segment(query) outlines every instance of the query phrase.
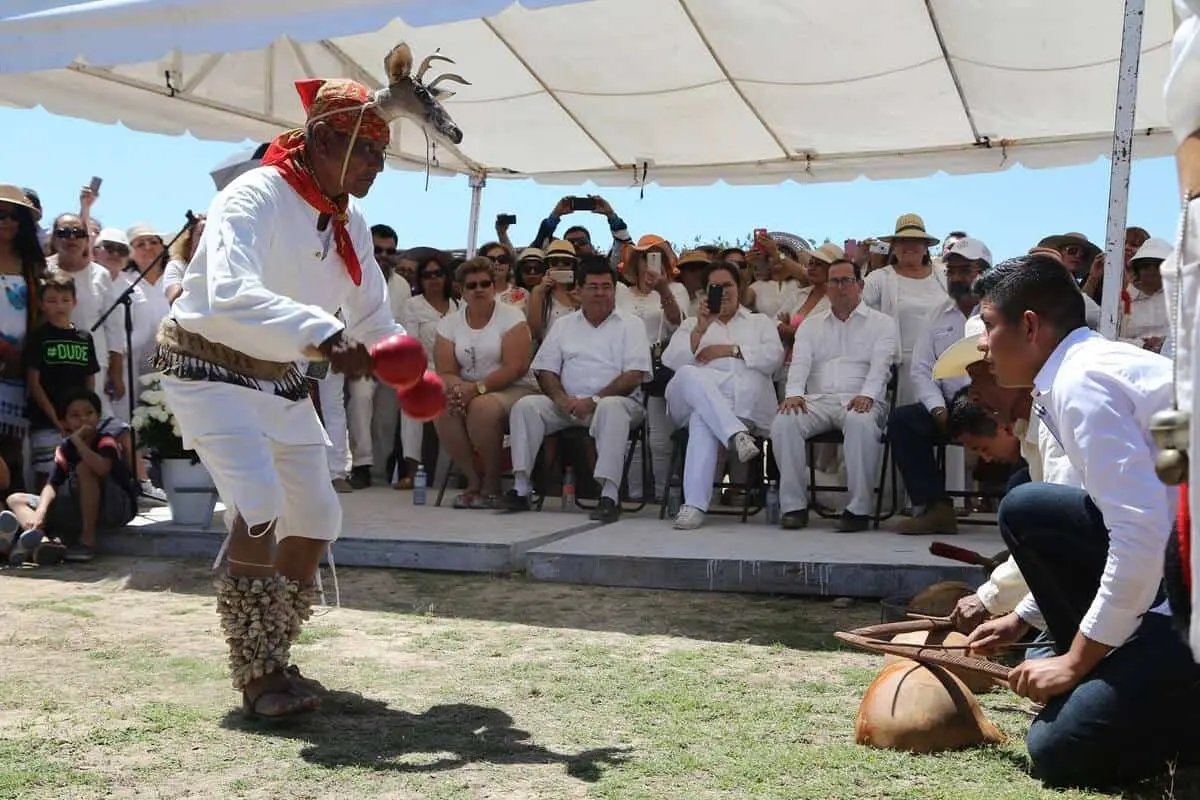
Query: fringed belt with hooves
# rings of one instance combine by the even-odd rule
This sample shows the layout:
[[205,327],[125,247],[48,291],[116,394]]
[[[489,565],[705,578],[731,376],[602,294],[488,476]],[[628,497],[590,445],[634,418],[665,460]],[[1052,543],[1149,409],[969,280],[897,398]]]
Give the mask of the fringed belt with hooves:
[[295,363],[269,361],[255,358],[184,329],[173,319],[168,317],[160,323],[152,366],[161,372],[184,380],[222,382],[262,391],[270,385],[276,395],[294,401],[309,397],[309,383]]

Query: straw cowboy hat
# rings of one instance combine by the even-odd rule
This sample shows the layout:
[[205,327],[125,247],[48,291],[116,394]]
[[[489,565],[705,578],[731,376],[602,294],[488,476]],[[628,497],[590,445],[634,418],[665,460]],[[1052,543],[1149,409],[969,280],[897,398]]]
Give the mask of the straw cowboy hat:
[[0,202],[20,206],[29,210],[35,222],[41,219],[42,213],[33,202],[30,201],[22,189],[14,185],[4,184],[0,184]]
[[680,256],[677,265],[680,269],[688,265],[695,264],[707,265],[713,263],[712,259],[706,251],[698,249],[684,251]]
[[895,232],[890,235],[880,236],[879,240],[890,244],[897,240],[922,240],[931,246],[941,243],[938,238],[930,235],[926,230],[924,220],[916,213],[907,213],[898,216],[895,226]]
[[566,240],[553,240],[546,249],[544,255],[546,260],[554,258],[568,258],[572,260],[578,261],[578,259],[574,245]]
[[837,245],[831,242],[826,242],[814,250],[808,251],[807,254],[811,259],[819,261],[827,265],[830,265],[837,261],[845,260],[845,253],[843,249]]

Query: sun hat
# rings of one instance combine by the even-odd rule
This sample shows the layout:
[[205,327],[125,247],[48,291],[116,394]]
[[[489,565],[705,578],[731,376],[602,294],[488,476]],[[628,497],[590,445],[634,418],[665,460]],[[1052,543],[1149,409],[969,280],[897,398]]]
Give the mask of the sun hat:
[[906,213],[899,216],[896,221],[894,234],[879,236],[880,241],[891,243],[897,240],[911,239],[923,240],[929,245],[939,244],[941,240],[927,233],[922,217],[914,213]]
[[575,248],[569,241],[560,239],[552,241],[545,251],[545,257],[547,260],[553,258],[567,258],[578,261],[578,259]]
[[807,255],[811,258],[827,265],[833,264],[835,261],[845,260],[845,253],[843,249],[837,245],[831,242],[826,242],[814,250],[808,251]]
[[147,223],[138,223],[127,229],[128,243],[131,244],[139,238],[153,237],[157,238],[161,241],[163,237],[153,226]]
[[706,265],[712,263],[712,260],[706,251],[698,249],[684,251],[679,257],[677,265],[681,269],[685,266],[695,264]]
[[1131,263],[1136,261],[1145,260],[1156,260],[1161,261],[1166,259],[1170,255],[1174,248],[1171,244],[1164,240],[1156,238],[1150,238],[1140,247],[1131,259]]
[[0,202],[7,203],[25,208],[29,210],[35,222],[39,221],[42,215],[41,211],[27,196],[24,190],[14,185],[4,184],[0,184]]
[[661,252],[665,257],[669,271],[673,271],[679,261],[669,242],[663,237],[652,234],[647,234],[639,238],[637,244],[627,244],[622,248],[621,259],[622,264],[629,264],[631,255],[635,251],[644,253],[654,250]]
[[125,232],[115,228],[104,228],[98,233],[97,240],[98,243],[111,243],[129,247],[130,242]]
[[546,258],[544,251],[538,248],[528,247],[521,251],[518,258],[518,262],[530,260],[542,261]]
[[1101,253],[1101,248],[1092,242],[1083,234],[1076,232],[1072,232],[1063,234],[1048,236],[1039,241],[1037,247],[1060,251],[1063,247],[1073,244],[1079,245],[1085,249],[1084,262],[1090,262]]

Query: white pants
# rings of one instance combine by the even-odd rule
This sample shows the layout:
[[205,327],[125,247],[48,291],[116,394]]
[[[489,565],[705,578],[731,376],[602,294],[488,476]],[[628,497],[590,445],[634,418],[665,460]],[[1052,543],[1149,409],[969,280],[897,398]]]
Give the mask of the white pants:
[[707,512],[712,495],[714,474],[720,449],[737,433],[748,431],[747,427],[732,411],[732,399],[722,391],[725,385],[718,374],[687,364],[677,371],[667,387],[666,400],[670,417],[680,427],[687,426],[689,434],[684,466],[683,481],[684,503]]
[[417,462],[422,462],[423,435],[425,423],[410,418],[401,411],[400,413],[401,441],[405,459]]
[[375,457],[374,450],[373,424],[376,390],[379,383],[371,377],[349,380],[346,414],[350,445],[352,467],[373,466]]
[[318,391],[320,402],[322,420],[331,444],[327,453],[329,478],[333,479],[345,477],[349,470],[350,459],[345,398],[345,376],[331,371],[324,379],[318,382]]
[[386,384],[376,381],[371,426],[374,454],[371,463],[377,472],[390,482],[391,476],[384,474],[389,459],[393,454],[396,444],[396,435],[399,422],[399,409],[398,398],[395,390]]
[[593,474],[598,481],[609,481],[620,487],[630,431],[633,426],[641,423],[644,415],[641,402],[628,397],[602,397],[590,420],[577,419],[566,414],[546,395],[529,395],[522,398],[514,405],[510,414],[510,443],[513,471],[529,476],[545,436],[570,427],[586,427],[596,444],[597,459]]
[[341,529],[342,509],[328,477],[327,442],[309,398],[292,401],[264,392],[225,383],[164,378],[163,383],[166,398],[183,430],[184,446],[194,449],[211,475],[227,511],[227,526],[239,514],[251,528],[276,520],[276,538],[294,536],[329,541],[336,539]]
[[653,487],[643,487],[643,472],[641,447],[635,449],[629,472],[629,493],[631,497],[636,497],[661,499],[667,483],[670,456],[672,447],[671,434],[675,428],[667,412],[666,399],[661,397],[651,397],[647,399],[646,413],[648,420],[648,439],[647,443],[652,469]]
[[881,437],[886,414],[885,405],[877,402],[868,413],[848,411],[845,407],[851,398],[831,395],[806,396],[807,412],[779,413],[771,425],[771,441],[780,471],[780,510],[784,513],[808,508],[807,438],[833,430],[840,430],[844,438],[843,450],[850,498],[846,510],[855,515],[870,516],[874,509],[874,488],[883,447]]

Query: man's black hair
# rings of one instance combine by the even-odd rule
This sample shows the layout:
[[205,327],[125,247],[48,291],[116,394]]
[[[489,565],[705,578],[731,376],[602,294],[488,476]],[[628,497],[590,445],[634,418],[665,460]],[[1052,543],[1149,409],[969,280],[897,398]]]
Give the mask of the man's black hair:
[[1054,329],[1063,338],[1076,329],[1086,325],[1084,298],[1074,277],[1061,261],[1049,256],[1036,254],[1020,256],[1000,263],[983,272],[974,282],[971,292],[983,302],[987,302],[1007,323],[1017,323],[1027,311],[1035,313],[1041,321]]
[[398,236],[395,230],[391,227],[385,224],[376,224],[371,226],[370,230],[373,236],[398,241]]
[[964,434],[982,437],[991,437],[996,435],[998,428],[995,418],[981,405],[969,401],[967,397],[968,390],[965,386],[953,397],[947,423],[947,434],[952,441],[958,441]]
[[858,281],[862,281],[863,279],[861,266],[852,260],[845,258],[837,258],[828,264],[828,268],[830,269],[839,264],[846,264],[852,266],[854,278]]
[[612,266],[606,255],[597,254],[582,257],[576,271],[577,282],[581,284],[585,282],[587,275],[607,275],[611,277],[614,285],[618,283],[619,279],[616,271]]
[[567,228],[563,235],[563,239],[566,240],[569,235],[575,232],[583,232],[587,237],[589,243],[591,242],[590,233],[587,228],[581,225],[575,225]]

